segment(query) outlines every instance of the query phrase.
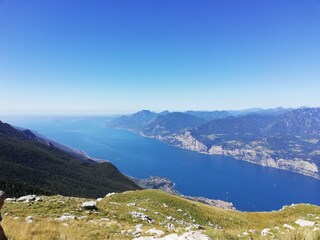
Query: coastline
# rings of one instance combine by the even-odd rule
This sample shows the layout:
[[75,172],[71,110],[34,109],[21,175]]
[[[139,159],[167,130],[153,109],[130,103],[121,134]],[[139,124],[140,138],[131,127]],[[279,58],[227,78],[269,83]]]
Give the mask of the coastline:
[[280,167],[275,164],[268,162],[262,162],[264,163],[257,162],[260,160],[255,161],[233,155],[225,154],[217,154],[211,153],[207,151],[201,151],[184,147],[182,146],[171,144],[162,138],[155,136],[146,135],[139,131],[137,131],[133,129],[111,127],[109,128],[113,128],[128,131],[139,135],[146,138],[155,139],[169,146],[178,148],[203,154],[214,156],[223,156],[232,158],[239,161],[242,161],[257,165],[264,167],[272,168],[286,171],[295,173],[315,179],[320,180],[320,175],[315,174],[313,173],[302,171],[297,171],[294,169],[287,168],[280,166]]

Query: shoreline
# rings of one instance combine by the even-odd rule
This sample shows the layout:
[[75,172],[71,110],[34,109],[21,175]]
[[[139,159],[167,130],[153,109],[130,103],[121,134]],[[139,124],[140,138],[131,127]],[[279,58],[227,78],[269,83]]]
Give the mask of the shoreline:
[[281,170],[298,174],[315,179],[320,180],[320,176],[305,172],[294,171],[286,168],[271,166],[261,164],[257,162],[244,159],[243,158],[231,155],[223,154],[214,154],[207,152],[194,150],[175,145],[169,143],[156,136],[150,136],[143,134],[144,133],[132,129],[120,128],[108,127],[111,128],[128,131],[139,135],[143,137],[151,139],[155,139],[169,146],[185,150],[199,153],[200,154],[204,154],[212,156],[220,156],[229,157],[235,160],[240,161],[241,161],[257,165],[263,167],[272,168]]

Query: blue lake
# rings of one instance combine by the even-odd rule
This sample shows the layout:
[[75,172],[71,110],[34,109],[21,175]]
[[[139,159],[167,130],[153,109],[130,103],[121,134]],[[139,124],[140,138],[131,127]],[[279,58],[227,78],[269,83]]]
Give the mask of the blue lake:
[[169,146],[157,140],[142,137],[137,134],[122,130],[105,128],[106,117],[26,117],[0,116],[0,120],[7,122],[14,125],[31,129],[51,139],[76,149],[83,150],[91,156],[97,158],[106,159],[113,163],[124,173],[139,178],[146,178],[150,176],[158,176],[170,178],[176,184],[175,189],[183,194],[193,196],[201,196],[233,202],[237,209],[248,211],[263,211],[280,209],[284,205],[295,203],[310,203],[320,205],[320,180],[286,171],[263,167],[226,157],[206,155]]

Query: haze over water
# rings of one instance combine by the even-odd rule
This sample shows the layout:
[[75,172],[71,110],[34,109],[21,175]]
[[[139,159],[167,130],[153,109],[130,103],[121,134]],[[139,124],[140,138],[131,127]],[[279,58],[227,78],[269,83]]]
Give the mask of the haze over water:
[[157,140],[143,137],[128,131],[107,128],[104,126],[107,118],[101,117],[90,118],[76,117],[24,117],[2,116],[2,120],[14,125],[31,129],[51,139],[76,149],[84,151],[93,157],[108,160],[113,163],[123,172],[128,175],[140,178],[155,176],[167,177],[176,184],[175,189],[184,195],[201,196],[233,202],[237,209],[248,211],[263,211],[280,209],[284,205],[295,203],[310,203],[320,205],[320,180],[298,174],[276,169],[263,167],[226,157],[206,155],[169,146]]

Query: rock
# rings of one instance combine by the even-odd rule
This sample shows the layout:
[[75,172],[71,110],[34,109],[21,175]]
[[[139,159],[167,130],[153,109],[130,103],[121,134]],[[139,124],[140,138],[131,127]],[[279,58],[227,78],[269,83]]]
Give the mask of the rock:
[[117,193],[113,192],[112,193],[108,193],[105,197],[109,197],[115,195]]
[[42,202],[44,200],[42,198],[38,197],[36,197],[34,201],[37,202]]
[[130,211],[131,216],[134,218],[138,218],[142,220],[143,221],[147,221],[148,223],[152,223],[155,221],[147,215],[143,213],[139,212],[132,211],[131,213]]
[[125,205],[127,206],[136,206],[136,203],[132,202],[134,203],[129,203]]
[[103,198],[99,198],[95,201],[99,202],[103,200]]
[[16,198],[6,198],[5,201],[8,202],[15,202],[16,200]]
[[65,213],[65,214],[60,217],[61,218],[56,218],[55,220],[61,221],[74,220],[76,217],[75,216],[68,213]]
[[159,237],[160,237],[165,234],[163,231],[155,229],[156,228],[151,229],[145,232],[147,233],[154,236]]
[[294,222],[301,227],[311,227],[315,226],[315,224],[317,223],[306,220],[302,219],[298,219],[298,220]]
[[182,212],[182,209],[177,209],[178,212]]
[[198,224],[194,224],[193,226],[194,228],[199,230],[203,230],[205,228],[203,226]]
[[36,199],[36,195],[25,195],[27,196],[23,196],[17,199],[18,202],[29,202],[37,200]]
[[284,224],[283,227],[286,228],[293,230],[295,230],[295,228],[290,225],[286,224]]
[[192,136],[190,132],[188,131],[183,134],[182,134],[175,136],[175,138],[179,143],[180,141],[180,147],[186,149],[199,152],[207,152],[208,150],[207,146],[202,143]]
[[175,221],[175,217],[174,219],[172,216],[167,216],[166,219],[171,221]]
[[209,222],[208,221],[208,225],[213,228],[216,229],[222,229],[222,227],[220,225]]
[[29,217],[26,217],[25,221],[29,223],[32,223],[33,221],[33,217],[31,216],[27,216]]
[[144,236],[142,237],[135,238],[132,240],[158,240],[158,238],[152,237],[148,237]]
[[180,236],[179,236],[178,240],[211,240],[211,238],[210,238],[202,233],[203,232],[195,231],[193,232],[189,232],[185,233]]
[[168,204],[167,206],[164,202],[163,204],[163,207],[168,208]]
[[144,208],[139,207],[138,210],[145,212],[148,211],[146,210],[148,209]]
[[136,230],[132,233],[135,235],[141,234],[142,230],[141,228],[136,228]]
[[156,240],[154,239],[161,240],[211,240],[211,238],[210,238],[202,233],[203,232],[196,231],[192,231],[194,232],[187,232],[180,235],[176,234],[171,234],[160,238],[152,237],[147,237],[143,236],[143,237],[134,238],[133,240]]
[[143,224],[137,224],[135,227],[135,231],[132,233],[135,235],[139,235],[143,232],[142,231]]
[[272,230],[268,228],[266,228],[261,231],[261,236],[265,236],[269,235],[274,236],[274,234],[270,232]]
[[171,223],[167,223],[167,225],[166,226],[168,230],[174,230],[175,229],[175,225]]
[[183,220],[175,220],[175,222],[179,224],[180,225],[181,225],[185,226],[189,224],[190,223],[188,223]]
[[81,207],[87,210],[97,210],[96,203],[95,201],[88,201],[90,202],[86,202],[82,203]]
[[143,226],[143,224],[138,224],[134,227],[137,228],[142,228]]
[[246,236],[250,234],[246,232],[244,232],[243,231],[242,235]]

